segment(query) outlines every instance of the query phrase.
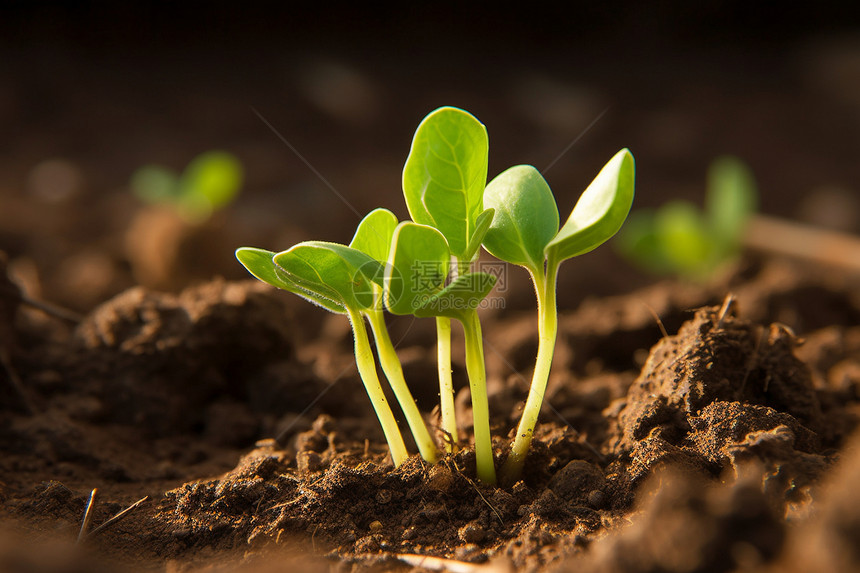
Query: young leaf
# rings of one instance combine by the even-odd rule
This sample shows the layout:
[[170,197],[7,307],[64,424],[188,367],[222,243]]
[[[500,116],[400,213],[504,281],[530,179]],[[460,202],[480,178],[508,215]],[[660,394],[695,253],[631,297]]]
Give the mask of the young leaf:
[[241,187],[243,175],[242,170],[242,165],[236,157],[229,153],[221,151],[211,151],[200,154],[191,161],[182,174],[180,182],[183,189],[183,194],[188,194],[189,198],[203,202],[212,210],[216,210],[230,203],[235,197]]
[[579,199],[567,221],[555,237],[550,241],[545,250],[547,256],[560,261],[589,252],[610,238],[619,230],[628,214],[633,201],[635,166],[632,154],[626,149],[622,149],[604,166]]
[[483,209],[482,196],[486,182],[488,166],[488,138],[486,128],[474,116],[458,108],[442,107],[429,114],[417,128],[403,172],[403,190],[410,215],[415,222],[434,227],[440,231],[448,241],[451,253],[460,258],[466,258],[470,241],[474,233],[474,222]]
[[755,180],[749,168],[737,158],[725,156],[713,161],[709,168],[707,178],[707,189],[705,201],[705,211],[710,231],[720,242],[723,257],[731,255],[741,241],[747,222],[757,207],[757,194]]
[[498,278],[487,273],[477,272],[459,276],[440,292],[431,296],[423,306],[415,310],[415,316],[422,317],[441,316],[463,320],[466,312],[475,310],[494,287]]
[[360,309],[373,308],[374,300],[372,283],[382,284],[383,265],[371,257],[360,251],[340,244],[314,241],[299,244],[274,256],[274,263],[283,269],[293,281],[303,289],[332,300],[347,308]]
[[522,165],[512,167],[498,175],[488,185],[484,194],[484,205],[496,210],[491,226],[483,240],[485,249],[497,258],[513,264],[524,266],[534,271],[543,268],[545,248],[556,235],[559,228],[559,214],[552,192],[541,174],[533,166]]
[[398,224],[397,218],[390,210],[379,208],[368,213],[360,223],[349,246],[365,253],[378,261],[387,261],[394,231]]
[[399,224],[393,235],[390,255],[385,270],[385,283],[386,305],[389,311],[395,314],[405,315],[412,314],[425,303],[431,296],[444,288],[450,265],[450,251],[443,235],[434,228],[407,221]]
[[275,264],[273,259],[276,253],[262,249],[249,247],[244,247],[236,250],[236,256],[240,263],[256,278],[272,286],[298,295],[332,312],[339,314],[346,314],[346,309],[342,304],[316,293],[305,290],[293,281],[285,271]]
[[495,210],[492,208],[488,208],[481,213],[477,218],[475,222],[475,228],[466,251],[465,260],[470,261],[475,258],[488,231],[493,221]]
[[713,241],[704,230],[705,223],[699,209],[689,201],[675,200],[664,204],[655,216],[656,239],[670,267],[678,270],[681,274],[692,277],[704,275],[718,262],[714,260],[715,251]]

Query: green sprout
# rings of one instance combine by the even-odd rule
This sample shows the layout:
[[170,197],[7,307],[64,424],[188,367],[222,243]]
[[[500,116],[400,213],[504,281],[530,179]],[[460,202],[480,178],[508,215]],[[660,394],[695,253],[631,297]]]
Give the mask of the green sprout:
[[484,192],[484,205],[495,209],[494,220],[483,241],[486,250],[501,260],[524,267],[530,274],[537,296],[539,346],[531,386],[510,452],[501,471],[503,483],[514,482],[521,473],[543,400],[552,362],[557,333],[556,280],[559,265],[565,260],[591,251],[609,239],[618,231],[628,214],[633,201],[635,169],[633,155],[626,149],[622,149],[608,162],[580,197],[565,224],[559,229],[559,214],[553,194],[541,174],[533,166],[521,165],[506,170],[491,181]]
[[[362,310],[371,326],[380,363],[405,416],[422,458],[431,463],[437,460],[437,449],[418,408],[405,381],[401,363],[397,355],[386,326],[381,304],[382,290],[381,286],[375,283],[370,283],[375,303],[369,308]],[[398,221],[396,216],[390,211],[380,208],[372,211],[361,221],[349,246],[367,254],[377,261],[387,260]]]
[[386,438],[394,464],[399,466],[409,455],[398,426],[378,378],[374,359],[365,325],[363,312],[375,309],[378,301],[374,284],[382,285],[383,265],[370,256],[356,249],[334,243],[312,241],[297,244],[285,252],[275,253],[261,249],[244,247],[236,251],[237,258],[251,274],[263,282],[299,295],[331,312],[347,315],[353,328],[356,365]]
[[464,328],[467,373],[471,391],[477,477],[486,484],[495,484],[496,477],[490,430],[482,333],[476,309],[495,285],[496,277],[485,273],[462,273],[447,284],[452,258],[447,239],[433,227],[405,221],[399,225],[394,232],[390,254],[385,270],[386,307],[392,314],[457,319]]
[[727,156],[715,159],[709,167],[704,209],[700,209],[689,201],[673,200],[654,210],[640,210],[632,213],[623,231],[619,235],[615,245],[619,252],[639,266],[655,274],[672,274],[695,280],[704,280],[740,253],[744,233],[748,222],[756,210],[757,199],[756,184],[750,169],[737,158]]
[[[480,248],[482,240],[493,218],[493,210],[483,210],[483,194],[487,179],[488,165],[488,137],[486,127],[466,111],[452,107],[442,107],[427,115],[416,130],[403,172],[402,182],[404,195],[411,218],[414,222],[436,228],[446,240],[455,276],[466,270]],[[441,429],[448,437],[445,448],[450,452],[456,448],[457,432],[451,364],[451,316],[437,314],[437,358],[440,393]]]
[[392,314],[436,318],[442,431],[449,436],[444,449],[455,452],[458,436],[451,369],[451,319],[461,322],[465,337],[466,368],[471,393],[477,477],[487,485],[497,482],[490,427],[482,331],[477,309],[496,284],[496,276],[470,270],[482,244],[489,253],[507,262],[525,267],[532,277],[538,302],[539,347],[532,383],[516,436],[502,471],[502,480],[509,483],[520,475],[540,411],[550,371],[557,332],[556,279],[560,262],[591,251],[617,233],[628,214],[634,193],[634,159],[626,148],[614,156],[585,190],[563,227],[551,189],[534,166],[512,166],[487,185],[488,143],[487,130],[474,116],[458,108],[442,107],[429,114],[417,128],[403,173],[403,191],[412,221],[400,222],[388,209],[375,209],[361,221],[349,246],[317,241],[304,242],[280,253],[253,248],[239,248],[235,256],[258,279],[298,295],[330,311],[348,316],[353,328],[358,370],[381,424],[396,466],[409,455],[380,383],[364,320],[370,323],[380,363],[405,416],[423,458],[432,463],[439,453],[404,379],[400,363],[386,327],[384,309]]
[[199,223],[205,221],[216,211],[228,205],[237,195],[242,185],[243,171],[240,161],[230,153],[219,151],[209,151],[196,156],[180,174],[161,166],[150,165],[139,168],[131,177],[131,188],[141,200],[151,204],[167,205],[190,223]]

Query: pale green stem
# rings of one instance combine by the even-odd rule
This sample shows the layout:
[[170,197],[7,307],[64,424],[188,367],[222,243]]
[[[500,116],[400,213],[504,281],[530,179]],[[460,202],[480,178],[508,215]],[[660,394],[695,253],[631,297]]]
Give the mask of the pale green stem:
[[486,375],[483,348],[482,333],[479,319],[476,311],[472,310],[464,313],[461,320],[464,329],[465,339],[466,364],[470,387],[473,417],[473,427],[475,443],[477,474],[478,479],[487,484],[496,484],[496,478],[489,422],[489,411],[486,387]]
[[455,452],[458,440],[458,430],[457,426],[451,363],[451,319],[446,317],[436,317],[437,335],[437,360],[440,391],[441,429],[447,436],[444,449],[448,452]]
[[541,269],[537,272],[530,270],[538,302],[538,331],[539,343],[535,367],[529,392],[510,452],[501,471],[503,483],[512,483],[519,478],[531,443],[544,398],[551,367],[557,335],[557,324],[556,285],[558,263],[551,259],[547,262],[546,275]]
[[380,422],[389,447],[393,462],[397,466],[407,459],[409,455],[396,421],[386,399],[378,377],[374,360],[362,314],[352,309],[347,309],[353,329],[355,341],[355,355],[357,368],[376,414]]
[[374,309],[364,311],[371,326],[381,366],[400,405],[422,457],[429,463],[435,463],[437,459],[437,448],[428,430],[423,418],[407,385],[403,373],[402,366],[391,341],[382,311]]

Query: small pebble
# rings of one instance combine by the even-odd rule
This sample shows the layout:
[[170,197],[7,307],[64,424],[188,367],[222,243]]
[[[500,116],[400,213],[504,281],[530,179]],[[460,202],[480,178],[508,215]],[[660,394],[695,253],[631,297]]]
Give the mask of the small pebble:
[[376,532],[380,531],[383,527],[382,523],[377,520],[373,520],[369,525],[369,530],[372,532]]
[[481,543],[486,537],[486,531],[479,523],[471,522],[460,528],[458,532],[459,537],[464,543],[471,544]]

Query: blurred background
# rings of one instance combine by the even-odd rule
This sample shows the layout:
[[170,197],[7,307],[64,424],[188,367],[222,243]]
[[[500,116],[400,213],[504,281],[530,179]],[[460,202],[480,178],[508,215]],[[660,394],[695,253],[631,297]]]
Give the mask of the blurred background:
[[[707,166],[718,155],[734,154],[756,174],[762,212],[853,233],[860,231],[860,17],[855,3],[809,5],[767,2],[642,3],[638,2],[526,3],[508,11],[493,3],[399,5],[382,11],[357,3],[151,2],[3,2],[0,28],[0,249],[8,255],[15,276],[33,295],[84,311],[134,283],[170,291],[217,276],[234,279],[248,276],[232,257],[234,248],[250,244],[278,251],[307,238],[348,242],[362,214],[382,205],[407,218],[399,181],[413,133],[423,116],[440,105],[457,105],[475,114],[489,129],[490,178],[512,164],[529,163],[543,170],[556,195],[563,220],[596,172],[619,148],[630,147],[637,159],[637,193],[634,208],[657,206],[674,197],[702,202]],[[236,200],[204,221],[188,222],[167,209],[150,206],[129,189],[133,173],[145,165],[159,165],[179,173],[200,153],[225,150],[241,161],[244,183]],[[606,249],[600,249],[564,267],[559,305],[573,307],[589,294],[615,294],[650,281]],[[524,273],[512,276],[521,283],[525,308],[533,304]]]

